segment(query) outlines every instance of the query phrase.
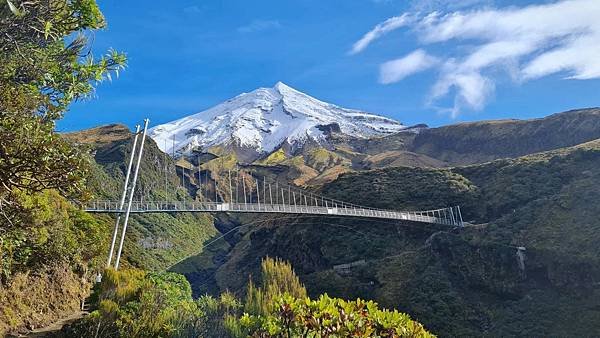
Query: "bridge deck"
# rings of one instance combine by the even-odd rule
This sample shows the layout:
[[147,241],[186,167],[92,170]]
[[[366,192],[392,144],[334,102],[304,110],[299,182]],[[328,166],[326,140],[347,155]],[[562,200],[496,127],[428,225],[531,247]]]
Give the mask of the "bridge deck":
[[[158,213],[181,212],[222,212],[245,213],[274,213],[297,214],[328,215],[404,220],[418,222],[458,226],[462,225],[459,219],[451,208],[423,211],[398,211],[362,208],[351,206],[317,206],[274,204],[246,203],[187,202],[177,201],[172,202],[158,201],[138,202],[132,202],[131,213]],[[95,213],[122,213],[126,211],[119,208],[119,202],[111,201],[96,201],[88,204],[83,208],[88,212]]]

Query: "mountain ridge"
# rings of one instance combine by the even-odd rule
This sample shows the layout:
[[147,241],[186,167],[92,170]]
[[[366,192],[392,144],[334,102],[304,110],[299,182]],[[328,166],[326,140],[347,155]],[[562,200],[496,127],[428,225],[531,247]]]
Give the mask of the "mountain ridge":
[[461,165],[485,162],[501,158],[512,158],[534,153],[572,146],[600,138],[600,108],[583,108],[553,114],[540,118],[521,120],[495,120],[460,123],[436,128],[429,128],[416,135],[409,148],[410,151],[420,153],[456,165]]

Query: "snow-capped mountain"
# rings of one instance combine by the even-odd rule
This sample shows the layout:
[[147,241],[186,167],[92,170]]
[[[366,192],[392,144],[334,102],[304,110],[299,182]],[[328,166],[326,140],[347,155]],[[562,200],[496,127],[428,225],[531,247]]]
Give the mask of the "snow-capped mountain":
[[261,88],[237,96],[202,112],[151,128],[149,134],[163,151],[170,153],[187,153],[196,148],[204,149],[214,146],[234,146],[245,149],[252,149],[258,154],[270,153],[286,143],[293,148],[300,148],[307,142],[313,141],[322,144],[327,142],[329,133],[334,132],[357,138],[366,138],[382,136],[400,131],[407,127],[396,121],[385,117],[356,110],[343,108],[314,98],[279,82],[272,88]]

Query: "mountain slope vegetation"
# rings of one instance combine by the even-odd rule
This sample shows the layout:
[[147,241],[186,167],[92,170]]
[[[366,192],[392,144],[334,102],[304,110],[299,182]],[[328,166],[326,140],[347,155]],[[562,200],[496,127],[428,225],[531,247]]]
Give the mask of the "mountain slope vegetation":
[[[219,266],[209,274],[196,274],[191,280],[195,293],[213,290],[243,290],[244,276],[258,273],[259,257],[276,256],[290,261],[311,294],[329,293],[334,296],[374,299],[384,306],[397,308],[408,313],[440,336],[474,336],[483,334],[493,336],[585,336],[600,329],[600,296],[598,286],[600,278],[598,242],[600,182],[600,140],[593,141],[524,156],[465,166],[444,168],[395,167],[346,173],[319,189],[326,196],[373,207],[414,210],[461,205],[467,227],[456,229],[397,222],[326,217],[265,217],[260,224],[244,227],[227,239],[231,248],[225,257],[221,252]],[[176,271],[188,263],[184,262],[171,268]],[[341,268],[346,263],[354,263],[352,268]]]
[[[435,128],[428,128],[422,125],[390,135],[365,139],[349,136],[334,132],[328,135],[328,142],[326,146],[309,143],[292,151],[283,145],[257,159],[237,158],[240,163],[276,167],[278,171],[285,170],[289,181],[301,186],[310,185],[318,186],[335,180],[340,174],[387,167],[405,167],[438,168],[474,164],[505,158],[514,158],[535,153],[568,147],[600,138],[600,108],[589,108],[554,114],[544,118],[525,120],[513,120],[483,121],[457,124]],[[199,151],[216,156],[222,154],[223,148],[219,146],[216,152],[210,148]]]
[[426,155],[454,165],[461,165],[479,163],[501,158],[512,158],[534,153],[572,146],[600,138],[600,108],[591,108],[570,111],[554,114],[543,118],[527,120],[503,120],[462,123],[436,128],[422,130],[412,141],[409,147],[410,151]]
[[[213,218],[206,214],[183,214],[179,213],[169,214],[154,214],[132,215],[124,247],[124,257],[131,266],[152,270],[163,270],[186,257],[201,252],[202,243],[217,233]],[[113,125],[67,134],[66,137],[77,142],[82,146],[87,146],[95,161],[93,177],[88,184],[93,190],[96,199],[117,201],[120,197],[133,141],[133,134],[123,125]],[[169,200],[191,200],[190,191],[181,186],[180,178],[176,174],[175,161],[159,150],[154,141],[147,139],[145,146],[134,200],[160,201]],[[114,223],[112,216],[96,215],[108,223]]]

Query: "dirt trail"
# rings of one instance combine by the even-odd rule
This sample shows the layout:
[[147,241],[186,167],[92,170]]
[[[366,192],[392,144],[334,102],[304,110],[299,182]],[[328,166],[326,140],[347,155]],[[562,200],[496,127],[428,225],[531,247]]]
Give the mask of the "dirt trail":
[[67,317],[62,318],[51,324],[45,327],[33,330],[30,332],[21,336],[22,337],[43,337],[50,333],[53,333],[61,330],[63,326],[64,326],[84,317],[90,313],[82,310],[74,313]]

